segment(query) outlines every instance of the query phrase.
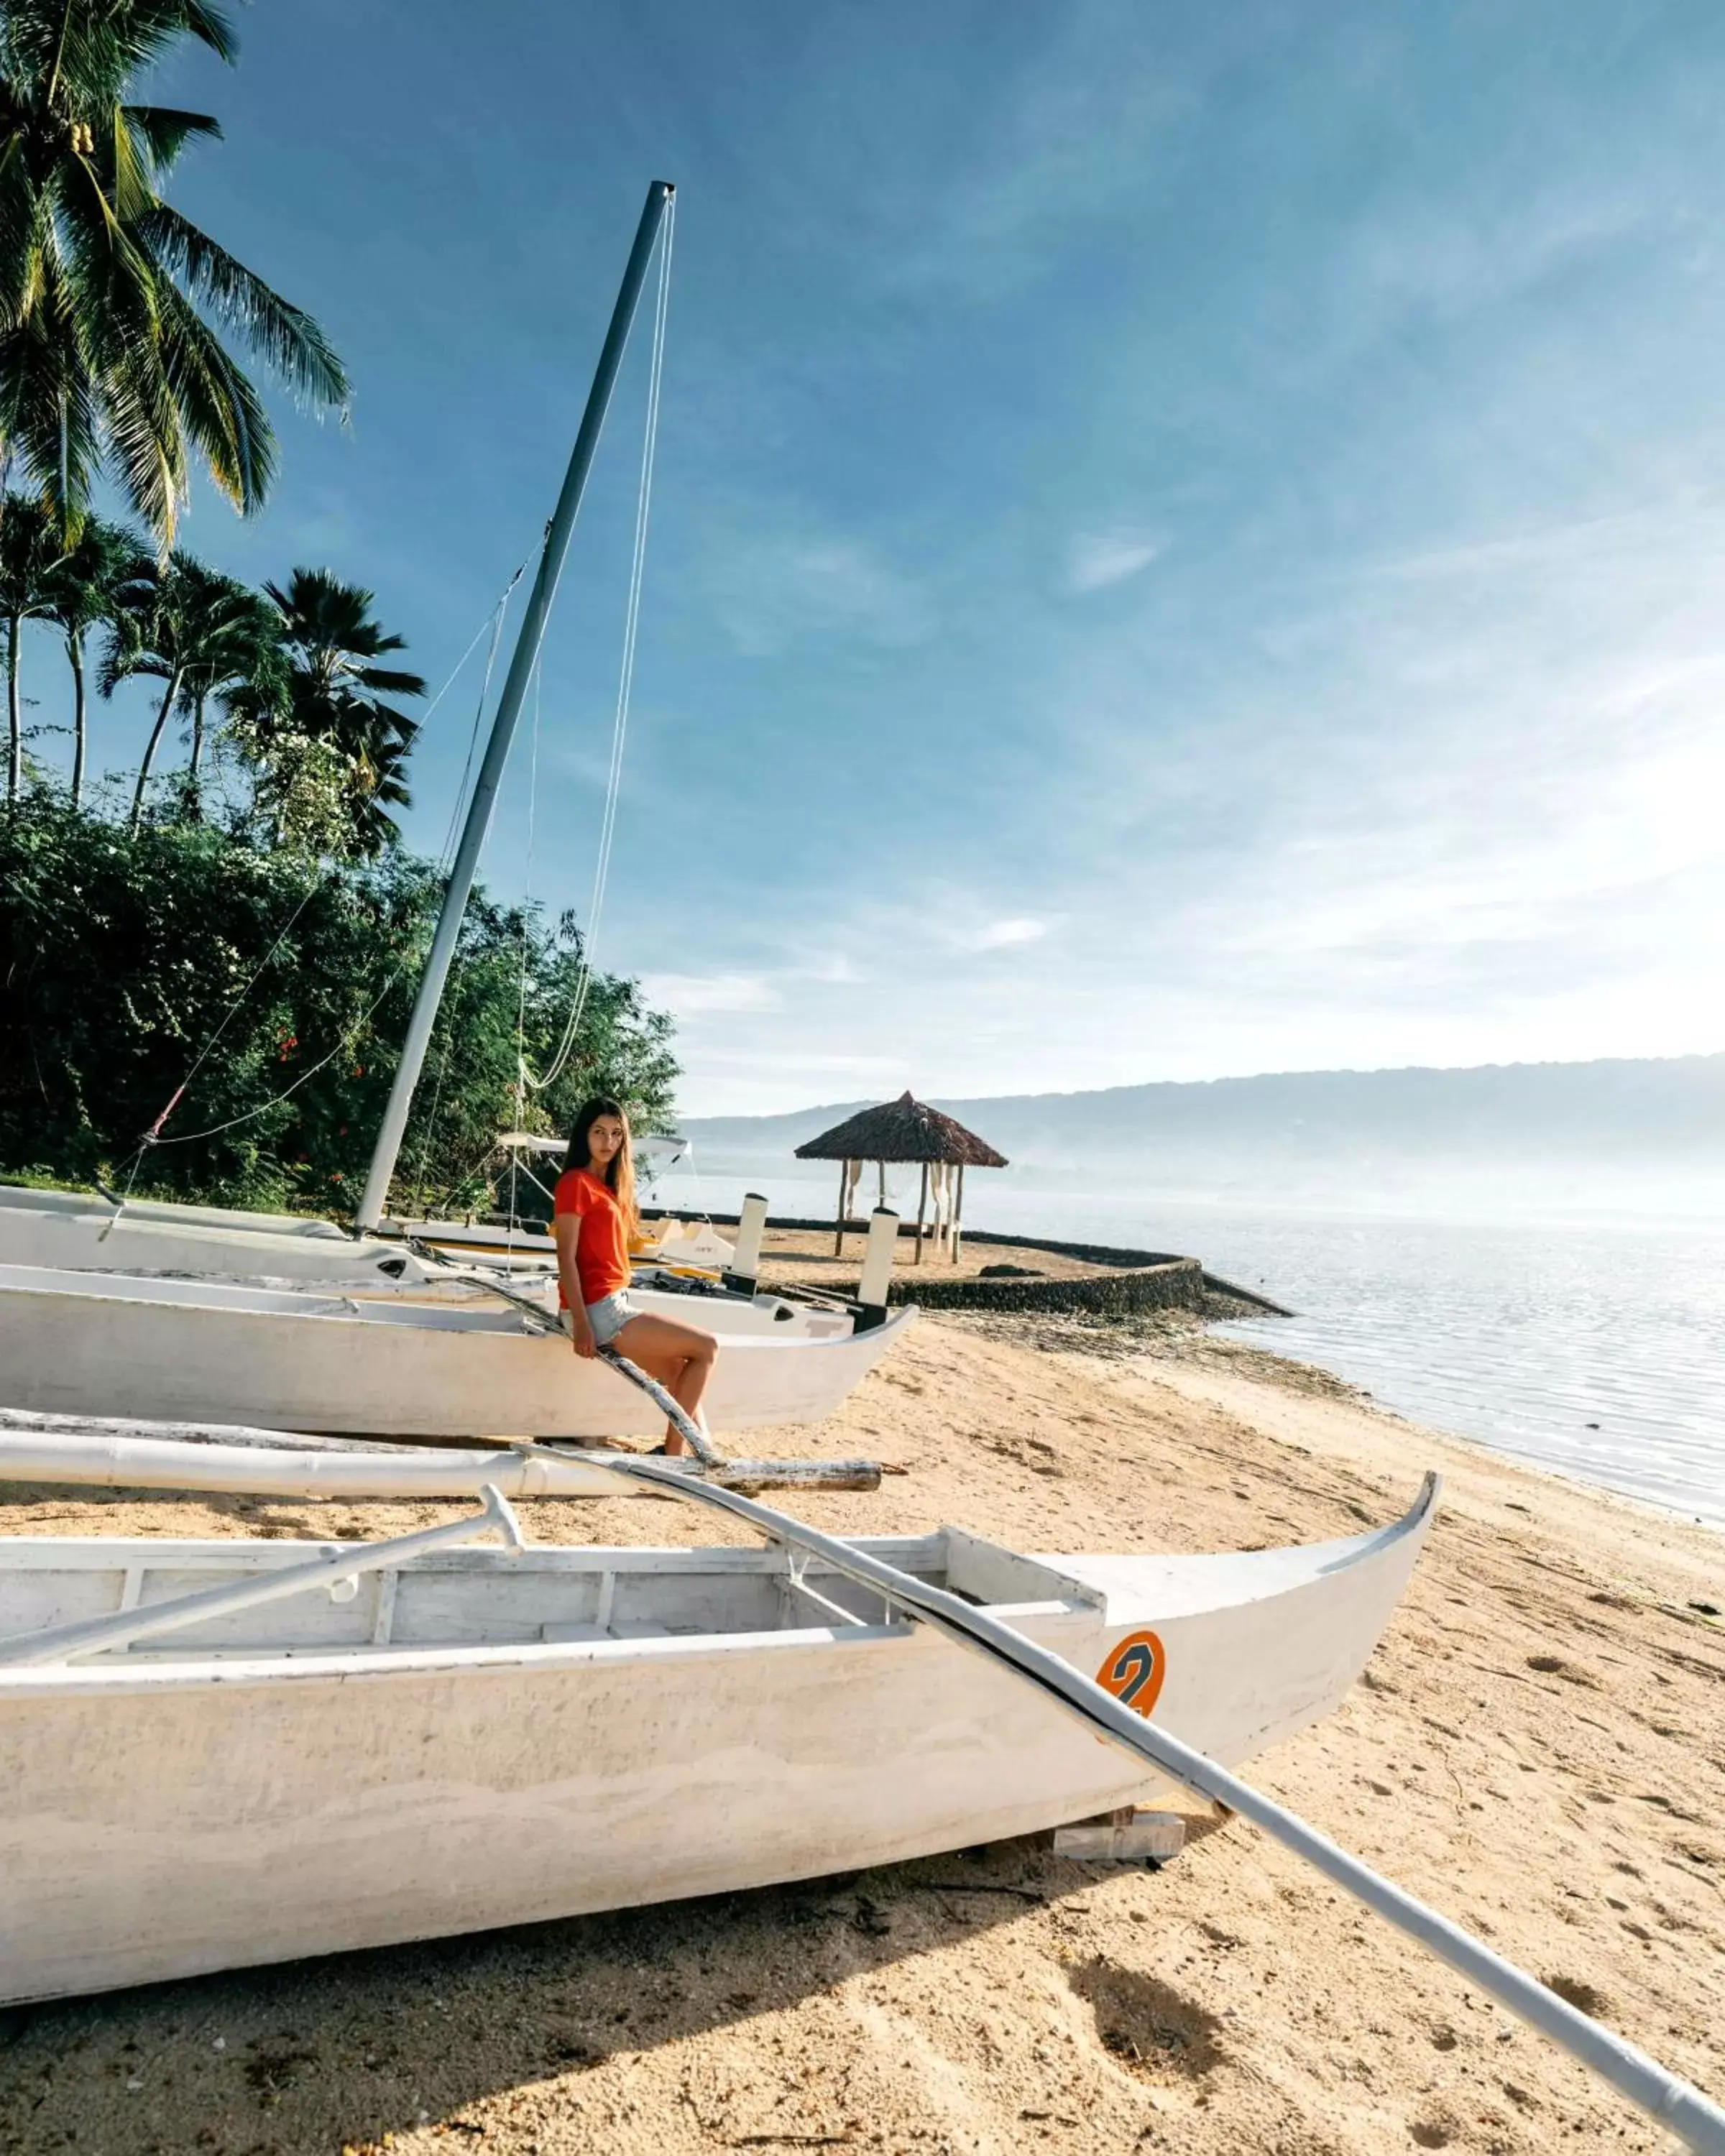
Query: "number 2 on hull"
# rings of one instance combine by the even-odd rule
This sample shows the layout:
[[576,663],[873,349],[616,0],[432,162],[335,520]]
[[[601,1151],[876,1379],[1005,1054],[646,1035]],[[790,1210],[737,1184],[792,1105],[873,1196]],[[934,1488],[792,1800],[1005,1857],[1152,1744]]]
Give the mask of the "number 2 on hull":
[[1166,1656],[1159,1636],[1152,1630],[1137,1630],[1127,1635],[1110,1650],[1096,1675],[1096,1683],[1142,1717],[1148,1718],[1160,1693],[1166,1672]]

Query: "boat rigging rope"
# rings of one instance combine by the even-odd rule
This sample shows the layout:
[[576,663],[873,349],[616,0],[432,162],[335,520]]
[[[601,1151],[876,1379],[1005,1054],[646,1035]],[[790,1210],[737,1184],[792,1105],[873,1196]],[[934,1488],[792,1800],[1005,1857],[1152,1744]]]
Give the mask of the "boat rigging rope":
[[422,731],[489,626],[490,639],[461,775],[452,803],[450,819],[439,859],[439,868],[446,874],[454,855],[475,753],[510,600],[532,556],[525,555],[499,598],[487,622],[477,630],[418,724]]
[[[502,594],[490,619],[491,635],[461,776],[453,798],[450,818],[439,863],[439,874],[446,878],[454,856],[475,749],[483,719],[511,595],[527,567],[531,556],[524,557]],[[446,1027],[431,1109],[426,1122],[417,1168],[415,1210],[423,1209],[424,1185],[439,1114],[453,1042],[449,1029]],[[463,654],[463,664],[484,632],[483,625]]]
[[675,197],[667,202],[663,228],[645,423],[622,655],[603,814],[578,979],[562,1038],[549,1068],[537,1077],[528,1070],[522,1056],[518,1088],[542,1091],[556,1081],[572,1054],[588,999],[608,880],[632,696],[659,419],[675,227]]
[[[524,1127],[526,1069],[525,1057],[525,1016],[531,923],[527,906],[524,904],[521,915],[516,1055],[515,1113],[511,1127],[517,1132]],[[536,835],[537,773],[541,732],[542,669],[542,654],[536,654],[532,683],[533,711],[530,740],[530,779],[528,793],[525,879],[528,891],[532,887]],[[517,1163],[512,1152],[506,1250],[513,1255],[517,1209],[516,1203]]]

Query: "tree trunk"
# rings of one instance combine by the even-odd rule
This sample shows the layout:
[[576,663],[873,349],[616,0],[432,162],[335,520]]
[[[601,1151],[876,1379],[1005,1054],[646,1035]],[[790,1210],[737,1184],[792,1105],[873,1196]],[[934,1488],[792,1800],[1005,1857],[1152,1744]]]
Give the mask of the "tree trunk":
[[85,775],[87,737],[87,695],[84,669],[81,632],[69,632],[67,637],[68,658],[73,677],[74,693],[74,758],[72,781],[72,802],[74,808],[80,808]]
[[204,743],[206,698],[204,692],[199,690],[193,701],[192,747],[187,802],[192,820],[202,821],[200,772]]
[[7,673],[8,679],[8,804],[15,803],[22,788],[22,737],[20,679],[19,675],[21,616],[14,613],[7,617],[8,637]]
[[171,675],[147,743],[135,792],[131,823],[131,833],[136,837],[141,824],[146,791],[158,747],[180,685],[180,673],[177,668]]

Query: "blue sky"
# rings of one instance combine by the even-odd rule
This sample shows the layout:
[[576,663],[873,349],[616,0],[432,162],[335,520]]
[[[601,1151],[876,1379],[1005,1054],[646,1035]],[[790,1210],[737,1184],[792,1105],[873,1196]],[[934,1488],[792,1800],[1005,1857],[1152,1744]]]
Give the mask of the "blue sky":
[[[680,187],[663,415],[632,729],[600,964],[639,973],[680,1018],[689,1113],[768,1110],[898,1091],[968,1096],[1278,1070],[1692,1052],[1725,1048],[1725,14],[1705,3],[1330,4],[800,5],[270,0],[246,12],[239,69],[188,64],[166,89],[221,114],[229,142],[188,157],[175,198],[326,324],[357,383],[350,429],[282,415],[283,478],[253,526],[201,495],[186,542],[248,576],[320,562],[367,583],[434,681],[452,665],[548,513],[647,180]],[[524,735],[485,871],[495,887],[586,907],[608,750],[646,378],[637,338],[547,644],[531,853]],[[471,669],[434,716],[416,764],[415,841],[440,844],[474,711]],[[100,713],[99,762],[136,754],[136,712]]]

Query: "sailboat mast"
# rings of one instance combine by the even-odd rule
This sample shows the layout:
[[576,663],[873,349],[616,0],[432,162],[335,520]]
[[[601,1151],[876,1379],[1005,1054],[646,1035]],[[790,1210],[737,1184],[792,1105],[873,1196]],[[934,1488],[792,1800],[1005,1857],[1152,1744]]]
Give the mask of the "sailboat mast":
[[552,600],[571,537],[654,246],[674,187],[656,180],[650,186],[542,556],[470,805],[359,1208],[357,1224],[363,1230],[375,1228],[383,1216],[415,1087],[421,1073],[513,736],[542,641]]

